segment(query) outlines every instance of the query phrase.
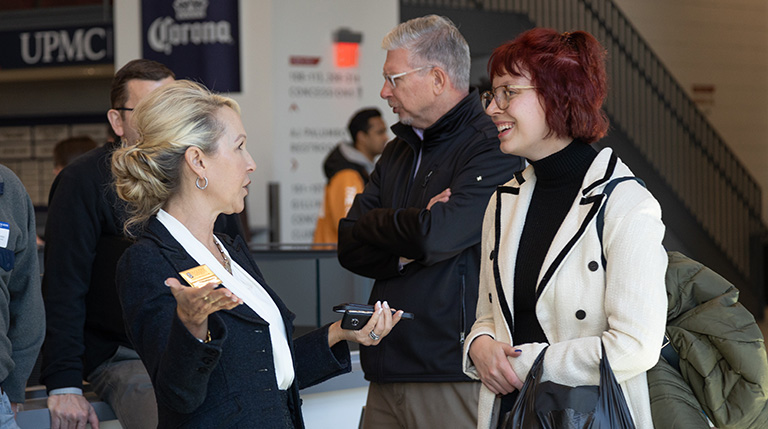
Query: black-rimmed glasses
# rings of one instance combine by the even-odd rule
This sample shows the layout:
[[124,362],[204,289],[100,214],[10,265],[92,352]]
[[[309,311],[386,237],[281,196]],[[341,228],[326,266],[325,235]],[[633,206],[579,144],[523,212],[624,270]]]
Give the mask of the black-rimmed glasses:
[[116,107],[112,109],[114,110],[123,111],[131,111],[135,110],[133,108],[121,107]]

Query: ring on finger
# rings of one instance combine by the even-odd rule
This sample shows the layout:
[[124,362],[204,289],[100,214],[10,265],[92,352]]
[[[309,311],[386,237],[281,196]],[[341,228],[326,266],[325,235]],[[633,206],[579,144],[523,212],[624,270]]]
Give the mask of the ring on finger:
[[380,339],[380,336],[376,334],[372,329],[369,333],[369,336],[372,340],[377,341]]

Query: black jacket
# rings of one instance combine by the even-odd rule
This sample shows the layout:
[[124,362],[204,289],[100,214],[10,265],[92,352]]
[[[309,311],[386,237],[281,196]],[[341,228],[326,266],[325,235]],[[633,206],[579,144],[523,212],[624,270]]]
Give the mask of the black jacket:
[[[522,159],[500,153],[496,127],[483,111],[476,90],[472,92],[424,132],[424,142],[420,140],[411,127],[398,123],[391,128],[397,137],[387,145],[363,193],[358,195],[347,217],[340,222],[338,256],[342,266],[356,273],[376,279],[369,302],[386,299],[392,307],[415,313],[415,320],[403,321],[376,348],[361,348],[362,367],[368,380],[376,382],[427,382],[468,381],[461,367],[463,340],[474,322],[478,287],[481,227],[484,212],[490,196],[497,186],[510,180],[515,172],[523,168]],[[452,192],[449,203],[439,203],[426,211],[430,199],[449,187]],[[415,260],[400,272],[398,262],[400,256]],[[420,148],[422,152],[421,164],[413,178]]]
[[[82,387],[82,381],[98,366],[113,355],[119,346],[132,348],[126,334],[115,284],[115,268],[121,255],[132,242],[123,235],[124,203],[116,196],[111,169],[111,156],[118,143],[108,143],[83,155],[61,171],[54,181],[49,196],[44,259],[43,295],[45,304],[47,329],[43,352],[41,380],[48,390],[67,387]],[[227,221],[221,222],[223,215],[217,221],[216,231],[237,232],[236,215],[227,216]]]
[[82,387],[82,379],[100,364],[114,354],[119,345],[132,348],[126,335],[114,282],[117,261],[122,253],[132,243],[123,236],[121,219],[125,209],[112,187],[111,155],[117,144],[108,143],[87,153],[65,168],[55,179],[50,192],[46,226],[45,265],[43,284],[47,329],[44,346],[41,380],[49,390],[65,387]]
[[[259,315],[244,304],[232,310],[217,312],[208,317],[212,341],[205,345],[192,336],[177,316],[175,297],[163,283],[167,277],[175,277],[182,283],[179,272],[199,265],[173,237],[157,219],[153,216],[143,237],[125,252],[118,266],[117,286],[129,334],[152,379],[158,405],[159,427],[222,428],[280,428],[284,427],[268,325]],[[350,371],[349,350],[345,341],[328,348],[328,325],[289,342],[294,362],[295,380],[289,391],[289,403],[295,427],[303,427],[298,390]],[[294,316],[266,283],[241,238],[231,239],[221,234],[222,241],[235,262],[261,284],[277,305],[285,324],[288,338],[292,338]]]

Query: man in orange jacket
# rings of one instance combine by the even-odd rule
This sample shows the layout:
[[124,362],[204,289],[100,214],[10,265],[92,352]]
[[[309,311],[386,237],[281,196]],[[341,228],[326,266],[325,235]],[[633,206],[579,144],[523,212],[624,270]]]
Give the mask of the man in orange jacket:
[[338,235],[338,223],[341,218],[345,217],[354,200],[356,194],[362,192],[375,165],[374,159],[381,154],[388,139],[387,127],[379,110],[375,108],[367,108],[357,112],[351,119],[348,125],[349,132],[353,140],[352,144],[344,142],[338,144],[329,154],[324,161],[324,171],[328,181],[325,190],[323,204],[318,218],[313,241],[317,244],[336,244]]

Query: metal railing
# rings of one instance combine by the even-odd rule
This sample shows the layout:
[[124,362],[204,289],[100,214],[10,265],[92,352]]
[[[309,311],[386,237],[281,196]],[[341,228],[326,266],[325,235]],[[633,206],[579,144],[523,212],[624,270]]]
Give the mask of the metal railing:
[[482,10],[490,12],[516,13],[526,16],[535,25],[565,31],[583,30],[591,33],[604,45],[608,53],[607,71],[611,87],[605,107],[613,128],[621,130],[654,167],[672,191],[683,203],[716,245],[745,278],[750,278],[750,237],[765,234],[766,228],[761,219],[761,189],[653,51],[612,0],[401,0],[401,4],[411,6]]

